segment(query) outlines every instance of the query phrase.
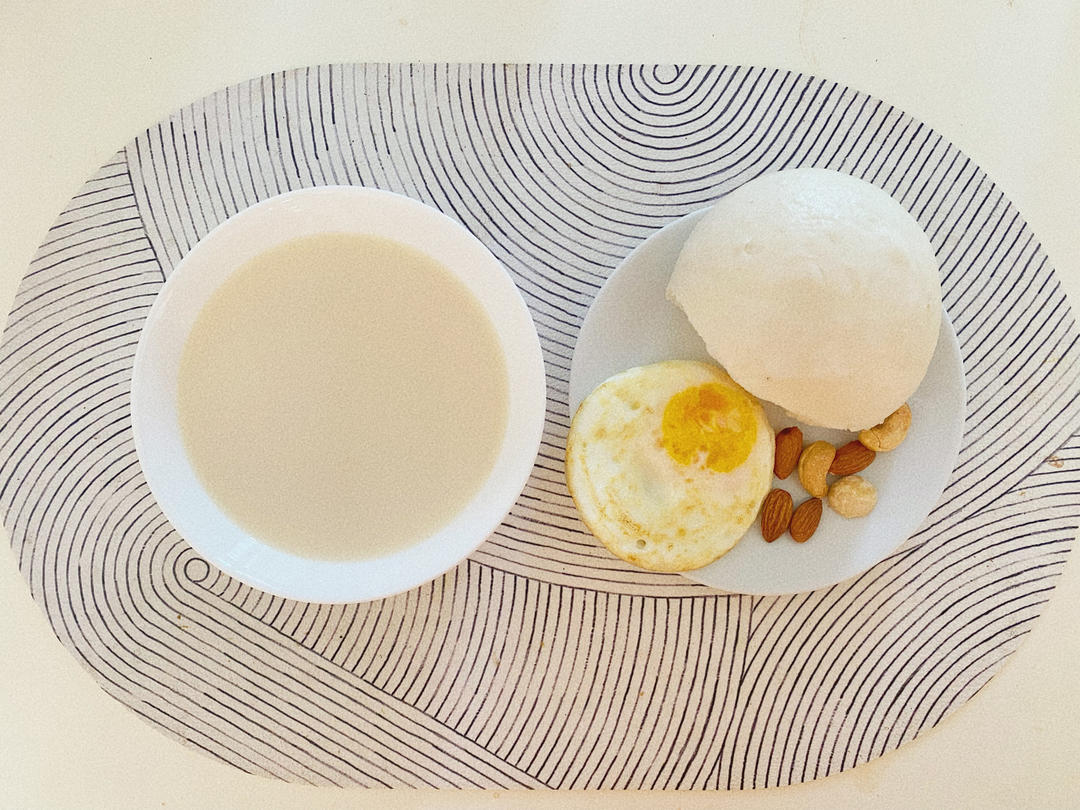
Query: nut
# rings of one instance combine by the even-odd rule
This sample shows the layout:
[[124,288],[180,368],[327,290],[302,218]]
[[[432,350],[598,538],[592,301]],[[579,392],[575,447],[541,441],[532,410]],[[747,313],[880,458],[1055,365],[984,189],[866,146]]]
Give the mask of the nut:
[[769,492],[763,502],[761,510],[761,532],[766,542],[772,542],[782,535],[789,527],[793,511],[793,503],[790,494],[783,489],[775,488]]
[[798,464],[798,474],[801,484],[808,493],[817,498],[824,497],[828,491],[827,476],[836,453],[834,446],[824,441],[816,441],[805,448],[800,456]]
[[823,506],[821,498],[810,498],[802,503],[795,509],[790,522],[790,533],[794,541],[801,543],[809,539],[817,529],[822,513]]
[[870,513],[876,505],[877,495],[875,487],[868,481],[857,475],[850,475],[840,479],[833,484],[828,493],[828,502],[831,509],[846,518],[864,517]]
[[838,448],[829,470],[832,475],[845,476],[862,471],[872,463],[876,455],[875,451],[868,448],[859,441],[852,441]]
[[803,434],[799,427],[794,426],[783,429],[776,434],[775,441],[774,473],[777,478],[783,480],[789,477],[799,460],[803,447]]
[[879,424],[861,431],[858,436],[858,440],[869,449],[878,452],[894,450],[903,441],[911,424],[912,417],[910,407],[905,403]]

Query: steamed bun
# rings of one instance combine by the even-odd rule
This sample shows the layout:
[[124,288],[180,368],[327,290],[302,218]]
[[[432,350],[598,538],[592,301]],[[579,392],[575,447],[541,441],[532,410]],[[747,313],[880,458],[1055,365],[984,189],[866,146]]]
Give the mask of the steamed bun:
[[868,182],[830,170],[800,167],[755,178],[718,201],[697,224],[680,255],[667,289],[667,297],[681,307],[713,356],[739,385],[758,397],[774,402],[805,423],[854,431],[879,423],[908,399],[921,383],[934,352],[941,320],[941,294],[937,262],[925,232],[900,204]]

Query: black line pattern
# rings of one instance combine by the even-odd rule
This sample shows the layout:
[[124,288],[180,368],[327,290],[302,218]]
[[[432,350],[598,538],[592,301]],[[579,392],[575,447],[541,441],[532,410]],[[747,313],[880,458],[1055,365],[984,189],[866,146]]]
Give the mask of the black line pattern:
[[[779,785],[821,777],[879,756],[937,723],[986,684],[1046,603],[1080,522],[1080,353],[1076,326],[1042,248],[1010,203],[978,167],[936,133],[886,103],[824,80],[775,70],[707,66],[427,65],[327,65],[264,76],[201,99],[139,135],[89,181],[57,220],[26,273],[0,348],[0,502],[20,568],[60,639],[111,694],[170,735],[246,771],[315,784],[588,788],[722,788]],[[209,567],[171,528],[149,494],[133,451],[128,410],[130,372],[141,323],[164,277],[211,226],[257,201],[290,189],[321,184],[370,184],[424,200],[466,225],[509,267],[530,306],[543,342],[551,397],[543,443],[533,476],[509,518],[472,558],[434,583],[380,603],[330,606],[290,602],[251,589]],[[863,177],[888,191],[920,220],[941,259],[945,300],[961,342],[969,398],[964,447],[940,505],[904,547],[864,575],[820,591],[773,598],[720,594],[675,576],[633,570],[603,552],[579,524],[562,478],[570,356],[580,322],[600,285],[620,259],[657,228],[763,173],[797,165],[828,166]]]

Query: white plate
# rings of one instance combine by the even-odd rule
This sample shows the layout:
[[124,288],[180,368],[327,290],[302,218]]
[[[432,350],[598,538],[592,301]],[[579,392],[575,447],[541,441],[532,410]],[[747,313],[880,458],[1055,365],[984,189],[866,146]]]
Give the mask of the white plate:
[[[685,573],[689,578],[725,591],[755,594],[785,594],[826,587],[860,573],[882,560],[913,534],[938,501],[954,467],[962,438],[965,403],[965,384],[958,342],[948,318],[943,316],[938,346],[924,381],[912,398],[913,424],[903,445],[890,453],[881,453],[862,475],[876,486],[879,496],[877,507],[867,518],[847,520],[825,508],[817,533],[804,544],[795,543],[787,534],[769,545],[763,541],[757,522],[728,554],[705,568]],[[612,375],[627,368],[670,359],[711,360],[702,341],[679,308],[665,300],[665,289],[676,259],[697,218],[704,212],[700,211],[673,222],[647,239],[615,270],[594,301],[584,321],[573,355],[569,392],[571,415],[591,390]],[[807,441],[824,439],[840,445],[854,438],[854,434],[802,425],[772,403],[762,403],[775,430],[798,423]],[[776,484],[791,492],[796,504],[808,497],[794,475]]]

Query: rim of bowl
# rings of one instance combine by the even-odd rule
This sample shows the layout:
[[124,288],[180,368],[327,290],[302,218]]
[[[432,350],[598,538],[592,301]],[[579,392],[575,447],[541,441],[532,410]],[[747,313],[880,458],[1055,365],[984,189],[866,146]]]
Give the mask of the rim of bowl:
[[[437,577],[459,564],[495,530],[516,502],[533,469],[542,436],[546,412],[546,376],[539,339],[531,315],[512,277],[486,246],[461,224],[434,208],[406,196],[374,188],[351,186],[321,186],[286,192],[243,209],[213,228],[181,259],[154,300],[140,334],[132,373],[131,414],[136,454],[151,492],[173,527],[205,560],[242,582],[278,596],[305,601],[332,603],[367,601],[405,592]],[[263,543],[225,516],[199,481],[184,449],[178,421],[176,394],[180,353],[201,307],[223,281],[247,260],[272,247],[301,236],[339,232],[384,236],[417,248],[440,261],[472,292],[491,320],[505,358],[508,381],[507,423],[497,459],[479,491],[452,521],[435,534],[393,554],[370,559],[331,561],[302,557]]]

